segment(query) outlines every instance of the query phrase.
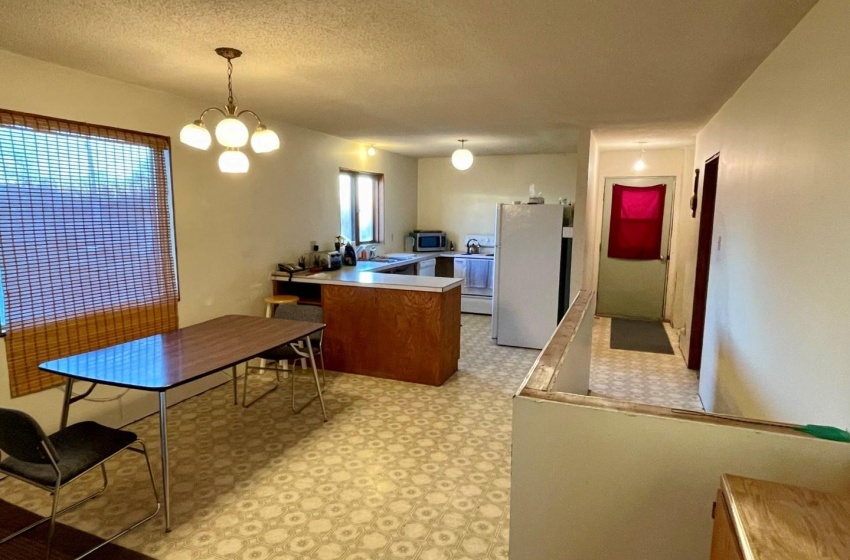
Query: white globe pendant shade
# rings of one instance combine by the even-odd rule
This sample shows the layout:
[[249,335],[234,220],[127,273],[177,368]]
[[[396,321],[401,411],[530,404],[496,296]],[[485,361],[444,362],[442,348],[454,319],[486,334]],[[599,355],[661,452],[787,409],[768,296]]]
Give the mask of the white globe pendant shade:
[[267,153],[279,149],[280,145],[280,140],[276,133],[270,130],[263,125],[260,125],[251,137],[251,147],[255,153]]
[[191,147],[202,150],[207,150],[211,143],[211,135],[201,121],[195,121],[194,123],[188,124],[181,129],[180,136],[180,141],[185,144]]
[[367,150],[367,155],[371,157],[375,156],[376,155],[376,151],[374,147],[374,145],[370,145]]
[[247,173],[249,168],[249,160],[245,154],[235,149],[228,149],[221,154],[218,161],[220,171],[224,173],[232,173],[236,174],[241,173]]
[[463,171],[468,170],[473,164],[474,157],[471,151],[465,148],[461,148],[454,151],[451,158],[452,164],[456,169]]
[[240,148],[247,144],[249,136],[249,131],[245,124],[233,117],[228,117],[219,122],[215,130],[216,140],[223,146],[230,148]]
[[[281,142],[277,134],[266,127],[259,116],[253,111],[247,109],[239,111],[234,99],[232,83],[233,60],[243,55],[242,51],[232,47],[220,47],[215,49],[216,54],[227,60],[227,102],[223,108],[212,106],[200,113],[200,118],[193,123],[185,126],[181,129],[180,140],[189,146],[204,150],[208,149],[212,143],[211,133],[204,124],[205,116],[212,111],[222,117],[214,129],[214,135],[218,143],[226,149],[218,159],[219,170],[224,173],[246,174],[249,169],[249,160],[246,154],[239,150],[250,142],[252,150],[256,153],[268,153],[279,149]],[[248,127],[239,119],[248,114],[256,120],[257,125],[252,135]]]

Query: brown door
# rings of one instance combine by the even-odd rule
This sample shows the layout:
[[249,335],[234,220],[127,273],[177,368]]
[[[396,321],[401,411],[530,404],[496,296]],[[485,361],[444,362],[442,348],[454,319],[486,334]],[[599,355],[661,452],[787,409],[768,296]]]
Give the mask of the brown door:
[[703,194],[701,204],[696,265],[694,294],[687,368],[698,370],[701,365],[701,355],[703,344],[704,328],[712,244],[718,170],[719,170],[719,153],[706,162],[703,185]]

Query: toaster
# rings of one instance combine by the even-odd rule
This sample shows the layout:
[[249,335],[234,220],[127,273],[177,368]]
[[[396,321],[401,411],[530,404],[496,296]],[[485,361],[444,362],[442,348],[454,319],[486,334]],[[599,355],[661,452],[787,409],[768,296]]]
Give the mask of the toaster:
[[323,270],[335,270],[341,268],[342,262],[342,257],[339,251],[332,251],[326,252],[319,253],[319,264]]

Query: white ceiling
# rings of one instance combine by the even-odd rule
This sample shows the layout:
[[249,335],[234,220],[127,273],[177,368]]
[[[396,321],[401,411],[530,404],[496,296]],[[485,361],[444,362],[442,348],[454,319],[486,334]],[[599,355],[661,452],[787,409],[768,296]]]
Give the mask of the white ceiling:
[[226,64],[212,51],[219,46],[239,47],[245,54],[234,62],[234,92],[242,108],[250,108],[268,120],[279,120],[417,157],[449,155],[462,137],[477,155],[574,152],[578,127],[594,128],[602,146],[620,147],[648,140],[647,147],[691,144],[696,131],[711,117],[807,12],[817,0],[271,0],[216,2],[204,0],[0,0],[0,48],[35,58],[221,105],[226,100]]

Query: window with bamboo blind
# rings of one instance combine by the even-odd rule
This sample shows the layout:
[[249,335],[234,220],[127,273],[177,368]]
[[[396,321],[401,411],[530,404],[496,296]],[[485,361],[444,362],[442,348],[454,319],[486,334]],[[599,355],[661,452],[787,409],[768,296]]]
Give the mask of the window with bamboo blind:
[[54,386],[63,380],[38,369],[39,363],[177,329],[177,281],[175,268],[171,204],[169,141],[166,137],[15,112],[0,110],[0,269],[3,297],[0,302],[12,398]]

